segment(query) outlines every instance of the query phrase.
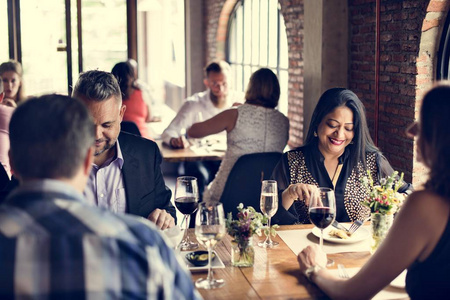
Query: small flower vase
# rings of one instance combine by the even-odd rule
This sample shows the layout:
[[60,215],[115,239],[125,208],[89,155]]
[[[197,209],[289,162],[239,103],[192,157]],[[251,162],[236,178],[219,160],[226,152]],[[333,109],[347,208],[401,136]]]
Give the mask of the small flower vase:
[[389,230],[392,225],[393,221],[393,214],[389,214],[371,213],[371,226],[372,230],[371,245],[371,253],[373,254],[381,244],[387,235]]
[[252,242],[252,238],[250,238],[247,242],[243,243],[232,242],[231,253],[231,260],[232,266],[237,267],[252,267],[254,264],[254,258],[255,254],[254,249]]

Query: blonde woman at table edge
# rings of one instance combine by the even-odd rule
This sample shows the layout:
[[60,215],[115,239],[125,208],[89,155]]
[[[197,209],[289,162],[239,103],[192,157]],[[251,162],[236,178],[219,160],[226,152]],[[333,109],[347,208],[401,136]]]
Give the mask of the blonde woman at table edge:
[[282,152],[288,140],[289,130],[289,119],[275,108],[278,104],[280,93],[280,88],[278,80],[275,74],[269,69],[263,67],[252,74],[247,89],[245,96],[246,102],[239,106],[224,111],[206,121],[193,124],[187,132],[188,136],[195,138],[200,138],[226,130],[227,134],[227,150],[214,179],[205,190],[203,196],[203,201],[220,201],[228,176],[231,170],[238,158],[245,154],[267,152]]
[[450,229],[449,215],[450,211],[450,133],[448,129],[448,116],[450,116],[450,83],[437,84],[424,96],[419,121],[408,128],[408,134],[417,136],[417,157],[430,170],[428,179],[423,190],[414,192],[410,195],[397,216],[391,230],[383,243],[371,258],[353,278],[346,280],[333,277],[326,269],[320,267],[326,260],[326,255],[318,249],[317,245],[307,247],[298,254],[298,261],[302,272],[329,296],[333,299],[364,299],[372,297],[387,285],[406,268],[408,269],[406,280],[406,290],[412,299],[441,299],[448,298],[450,294]]

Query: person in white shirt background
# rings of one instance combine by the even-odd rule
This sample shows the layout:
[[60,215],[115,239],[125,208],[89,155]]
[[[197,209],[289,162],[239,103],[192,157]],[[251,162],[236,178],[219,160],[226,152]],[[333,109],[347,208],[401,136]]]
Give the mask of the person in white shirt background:
[[[243,103],[244,99],[244,94],[230,89],[228,80],[230,71],[230,66],[224,61],[214,61],[207,65],[205,69],[205,74],[204,83],[207,89],[205,91],[197,93],[186,99],[178,112],[167,128],[163,132],[161,137],[164,143],[176,149],[190,147],[185,138],[185,133],[194,123],[209,119],[234,105]],[[183,168],[179,171],[180,175],[188,175],[198,177],[198,182],[200,195],[202,194],[205,186],[212,181],[220,165],[220,161],[200,161],[196,162],[184,162]]]

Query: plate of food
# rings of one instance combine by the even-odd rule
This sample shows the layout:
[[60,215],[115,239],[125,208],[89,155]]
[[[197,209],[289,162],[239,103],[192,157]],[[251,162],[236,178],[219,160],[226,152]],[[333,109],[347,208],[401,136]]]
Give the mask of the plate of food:
[[[203,270],[207,270],[208,268],[208,253],[209,252],[200,250],[198,251],[190,252],[184,255],[184,260],[185,260],[189,270],[194,271]],[[216,254],[215,252],[212,252],[212,258],[211,265],[212,269],[222,268],[226,267],[225,266],[221,260]]]
[[[323,235],[323,239],[328,242],[334,243],[345,244],[349,244],[358,242],[362,241],[366,239],[370,236],[370,232],[366,229],[362,227],[355,232],[351,235],[348,234],[342,230],[337,229],[331,226],[324,229]],[[312,233],[319,238],[321,233],[319,228],[315,227],[312,229]]]

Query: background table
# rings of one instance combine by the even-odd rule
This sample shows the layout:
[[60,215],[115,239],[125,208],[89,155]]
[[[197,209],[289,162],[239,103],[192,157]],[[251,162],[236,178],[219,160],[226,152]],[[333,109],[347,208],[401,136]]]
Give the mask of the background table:
[[157,143],[163,158],[167,162],[197,161],[208,160],[221,160],[225,154],[223,144],[227,143],[223,141],[217,142],[218,145],[220,142],[220,147],[215,147],[216,143],[209,146],[205,145],[201,147],[193,146],[189,148],[181,149],[173,149],[161,141],[163,140],[157,140],[156,143]]
[[[277,236],[273,239],[279,242],[279,246],[273,249],[266,249],[258,247],[254,240],[255,248],[255,263],[253,267],[247,268],[239,268],[231,266],[231,237],[227,235],[216,247],[215,251],[225,264],[225,269],[214,269],[214,276],[225,280],[226,284],[222,288],[211,290],[199,290],[204,299],[233,299],[233,300],[244,299],[327,299],[326,295],[313,284],[308,281],[301,273],[299,269],[296,256],[281,238]],[[370,258],[370,254],[367,250],[366,252],[351,252],[332,254],[328,256],[335,261],[335,265],[329,269],[335,269],[338,263],[344,264],[346,268],[360,267]],[[311,225],[294,225],[290,226],[282,226],[277,230],[305,229],[314,227]],[[192,275],[194,281],[200,278],[206,278],[207,272],[194,272]],[[190,229],[191,238],[195,239],[194,229]],[[253,239],[260,239],[256,235]]]

